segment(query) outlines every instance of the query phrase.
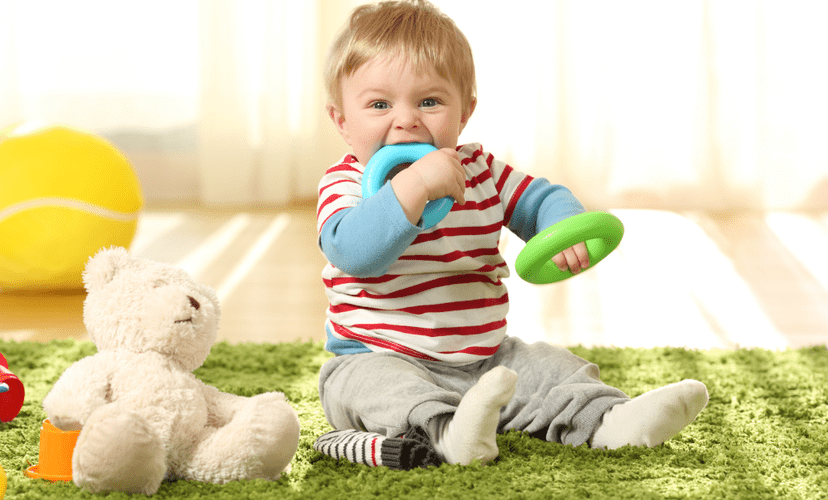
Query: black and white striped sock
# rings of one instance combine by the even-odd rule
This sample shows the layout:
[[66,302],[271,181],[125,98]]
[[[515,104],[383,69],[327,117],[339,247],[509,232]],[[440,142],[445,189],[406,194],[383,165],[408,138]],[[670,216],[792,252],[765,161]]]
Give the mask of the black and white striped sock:
[[336,459],[344,458],[353,463],[376,467],[383,466],[400,470],[407,470],[417,467],[426,467],[430,465],[438,465],[443,462],[437,455],[426,435],[421,429],[416,428],[399,438],[389,438],[377,433],[367,432],[351,429],[337,430],[329,432],[319,437],[313,445],[314,450]]

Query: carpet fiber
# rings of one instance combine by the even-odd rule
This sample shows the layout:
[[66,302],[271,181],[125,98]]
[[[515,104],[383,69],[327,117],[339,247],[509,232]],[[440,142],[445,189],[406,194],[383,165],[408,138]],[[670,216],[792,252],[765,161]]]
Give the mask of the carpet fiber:
[[[182,481],[163,484],[156,498],[325,498],[465,498],[474,499],[567,498],[828,498],[828,353],[824,347],[771,353],[765,350],[697,351],[678,349],[646,349],[574,348],[574,353],[600,364],[604,381],[634,396],[665,384],[687,378],[702,380],[708,387],[711,401],[698,419],[675,438],[654,449],[628,447],[608,452],[550,444],[513,431],[497,437],[501,456],[492,466],[443,466],[426,470],[400,471],[356,465],[322,456],[311,448],[316,437],[329,430],[318,400],[316,383],[319,366],[329,357],[318,343],[263,345],[218,343],[197,375],[204,381],[228,392],[249,396],[271,390],[283,391],[299,413],[302,427],[300,444],[290,473],[277,482],[247,481],[218,485]],[[0,350],[26,387],[26,402],[16,420],[0,424],[0,462],[8,475],[7,499],[84,498],[132,498],[126,494],[92,495],[78,490],[73,483],[51,483],[27,478],[22,471],[38,461],[39,426],[45,416],[40,403],[62,371],[71,363],[96,351],[91,343],[66,340],[46,344],[0,341]]]

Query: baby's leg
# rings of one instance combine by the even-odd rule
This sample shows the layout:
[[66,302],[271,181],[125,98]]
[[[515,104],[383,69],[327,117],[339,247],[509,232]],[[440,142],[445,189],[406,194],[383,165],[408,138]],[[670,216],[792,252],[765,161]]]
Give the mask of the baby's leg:
[[436,373],[416,360],[394,353],[365,353],[336,357],[327,361],[320,372],[319,388],[320,398],[327,420],[335,430],[354,429],[377,433],[387,437],[396,438],[405,434],[415,427],[425,428],[427,423],[435,416],[454,413],[460,403],[465,387],[460,387],[446,379],[449,375]]
[[496,440],[496,432],[499,424],[501,408],[508,404],[514,393],[517,377],[517,373],[504,367],[496,367],[483,375],[477,383],[466,392],[454,414],[435,418],[429,424],[429,432],[434,438],[434,444],[437,451],[448,463],[466,465],[477,459],[484,463],[495,459],[498,455]]
[[501,414],[501,431],[519,430],[548,441],[577,446],[586,442],[591,438],[607,410],[616,405],[631,400],[621,391],[605,384],[600,379],[599,368],[566,349],[541,342],[528,345],[518,338],[507,337],[496,354],[486,364],[505,366],[517,372],[518,378],[515,394]]
[[603,419],[592,438],[591,444],[592,448],[616,449],[626,445],[654,447],[674,436],[695,419],[708,402],[708,391],[703,383],[693,380],[683,380],[645,393],[625,403],[616,405],[604,414]]

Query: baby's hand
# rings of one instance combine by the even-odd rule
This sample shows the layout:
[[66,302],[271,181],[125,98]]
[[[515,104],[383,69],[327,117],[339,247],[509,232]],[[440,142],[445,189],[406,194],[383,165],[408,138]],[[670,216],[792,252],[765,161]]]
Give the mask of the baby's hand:
[[431,152],[412,164],[409,168],[412,174],[416,173],[419,177],[419,181],[426,191],[428,201],[440,199],[446,196],[450,196],[460,204],[464,204],[465,178],[465,171],[460,161],[458,152],[451,148],[445,148]]
[[465,171],[459,159],[458,153],[453,148],[444,148],[433,152],[424,156],[392,178],[391,183],[394,192],[407,218],[411,223],[416,225],[420,219],[427,202],[449,196],[461,204],[465,203],[464,195],[465,187]]
[[581,242],[553,256],[552,260],[561,272],[568,270],[574,274],[578,274],[580,271],[585,270],[589,267],[589,257],[585,243]]

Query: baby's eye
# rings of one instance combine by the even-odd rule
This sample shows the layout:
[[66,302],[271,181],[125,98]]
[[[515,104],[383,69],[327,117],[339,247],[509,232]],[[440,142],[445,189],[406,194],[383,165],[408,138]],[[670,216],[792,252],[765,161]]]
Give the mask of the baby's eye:
[[375,101],[371,103],[371,107],[376,110],[384,110],[389,109],[390,106],[388,102],[382,101]]
[[427,98],[422,101],[421,102],[420,106],[423,107],[433,107],[438,105],[439,103],[437,99],[433,98]]

